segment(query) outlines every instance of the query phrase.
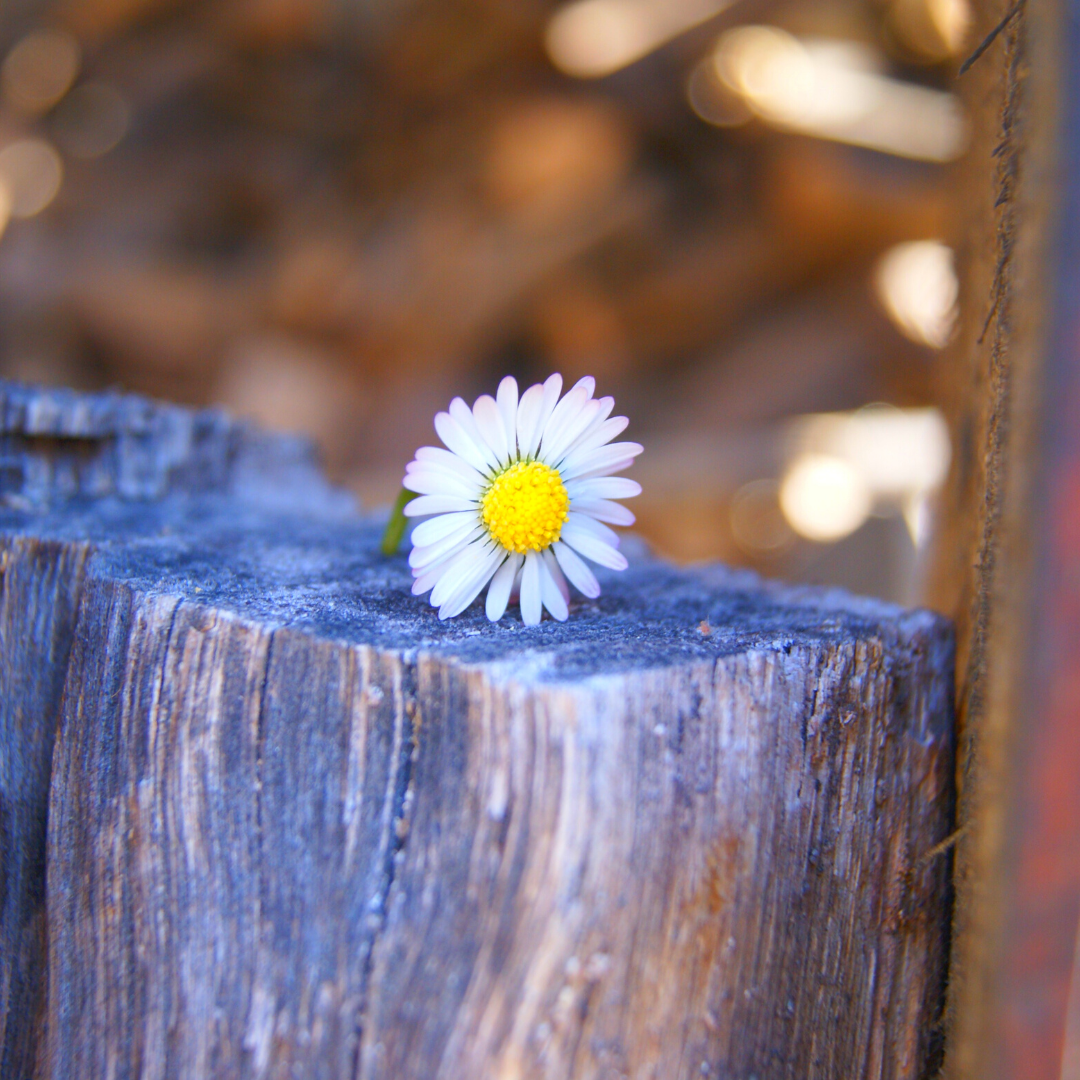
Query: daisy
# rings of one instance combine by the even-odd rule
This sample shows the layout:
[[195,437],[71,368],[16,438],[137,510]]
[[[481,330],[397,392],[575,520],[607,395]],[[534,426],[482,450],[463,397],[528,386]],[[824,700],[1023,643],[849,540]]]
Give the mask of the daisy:
[[601,587],[584,559],[614,570],[624,570],[628,562],[618,550],[619,537],[606,523],[624,526],[634,523],[634,514],[613,500],[640,494],[639,483],[611,475],[628,467],[643,448],[635,442],[611,442],[629,423],[625,417],[610,417],[614,398],[593,399],[595,379],[584,377],[560,399],[563,378],[556,374],[520,395],[514,378],[503,378],[496,397],[479,396],[472,409],[459,397],[435,417],[435,428],[446,448],[421,447],[408,467],[403,487],[419,495],[404,507],[405,516],[428,518],[413,529],[410,563],[415,580],[411,591],[418,596],[431,590],[430,601],[443,620],[463,612],[487,586],[486,615],[493,623],[502,617],[515,590],[519,592],[522,620],[529,626],[539,624],[544,606],[560,622],[568,617],[569,582],[588,598],[598,597]]

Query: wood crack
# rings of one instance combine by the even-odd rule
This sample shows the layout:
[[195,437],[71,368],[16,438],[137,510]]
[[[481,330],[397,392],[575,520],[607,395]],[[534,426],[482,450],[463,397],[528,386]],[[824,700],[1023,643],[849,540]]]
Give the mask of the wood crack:
[[368,1002],[376,951],[387,919],[387,908],[397,866],[408,838],[409,826],[408,812],[412,799],[413,766],[419,750],[418,735],[419,725],[413,721],[416,714],[416,662],[400,655],[395,676],[394,694],[396,701],[393,758],[395,763],[387,787],[386,840],[380,888],[371,907],[372,933],[361,975],[361,995],[354,1026],[355,1044],[350,1075],[355,1080],[361,1077],[363,1043]]

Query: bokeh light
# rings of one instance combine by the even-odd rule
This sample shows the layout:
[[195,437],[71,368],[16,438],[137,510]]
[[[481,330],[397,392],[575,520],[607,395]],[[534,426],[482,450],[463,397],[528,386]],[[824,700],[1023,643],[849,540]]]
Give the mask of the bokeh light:
[[853,533],[866,519],[872,510],[872,494],[860,471],[846,459],[819,453],[805,453],[796,458],[786,473],[780,486],[780,504],[787,520],[800,535],[814,541],[825,542],[834,541]]
[[956,322],[959,287],[954,267],[953,251],[938,241],[927,240],[907,242],[894,246],[878,262],[874,276],[874,283],[878,298],[899,329],[912,340],[937,348],[943,348],[950,339]]
[[957,99],[948,93],[896,80],[877,73],[874,52],[856,43],[826,39],[799,39],[777,27],[745,26],[728,32],[720,40],[714,53],[717,75],[760,119],[783,129],[915,159],[940,162],[955,160],[967,146],[967,128]]
[[20,40],[5,57],[0,73],[5,100],[24,111],[33,113],[44,112],[56,104],[68,91],[78,74],[80,62],[80,50],[77,41],[68,34],[52,30],[40,30],[29,34]]
[[927,63],[938,63],[960,54],[966,42],[972,19],[969,0],[891,0],[888,10],[888,21],[890,29],[915,58]]
[[902,513],[916,544],[925,539],[927,499],[943,484],[951,458],[947,424],[937,409],[903,409],[877,403],[849,413],[808,416],[791,422],[788,433],[789,460],[781,486],[780,500],[785,516],[796,531],[812,540],[836,540],[856,530],[871,513]]
[[12,218],[29,218],[41,212],[53,201],[60,189],[63,175],[63,168],[60,156],[52,145],[42,139],[31,138],[14,141],[0,149],[0,182],[9,193]]
[[780,484],[774,479],[760,479],[742,485],[733,496],[730,511],[730,524],[734,539],[744,550],[751,554],[774,553],[788,547],[794,539],[792,528],[782,510],[780,502]]
[[53,128],[56,138],[66,152],[77,158],[92,159],[102,156],[116,147],[125,136],[130,122],[130,108],[122,95],[112,86],[98,82],[89,82],[76,87],[57,108]]
[[11,192],[7,184],[0,178],[0,237],[2,237],[12,216],[12,199]]
[[546,46],[553,63],[566,74],[580,78],[597,78],[609,75],[639,60],[675,37],[719,14],[733,0],[577,0],[558,10],[550,21],[546,34]]

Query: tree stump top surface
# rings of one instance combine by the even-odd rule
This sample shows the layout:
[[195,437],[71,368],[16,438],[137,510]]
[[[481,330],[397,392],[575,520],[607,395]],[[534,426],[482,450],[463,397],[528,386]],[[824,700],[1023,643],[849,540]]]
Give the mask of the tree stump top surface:
[[0,530],[7,533],[31,532],[37,539],[88,540],[94,548],[88,572],[126,582],[139,591],[169,594],[267,625],[293,627],[323,638],[400,650],[420,649],[469,663],[513,661],[519,674],[539,680],[572,680],[627,670],[669,666],[752,650],[772,651],[873,638],[889,649],[946,624],[931,612],[905,612],[895,606],[835,590],[781,586],[719,565],[679,568],[653,558],[632,540],[627,544],[632,568],[621,574],[599,571],[603,593],[597,601],[575,598],[566,624],[548,620],[533,629],[524,626],[514,608],[497,624],[488,623],[479,601],[460,617],[442,622],[423,598],[414,596],[404,553],[388,559],[377,550],[384,519],[345,512],[335,503],[321,513],[266,507],[261,501],[200,495],[147,503],[108,499],[35,512],[0,511]]
[[521,674],[540,679],[574,679],[638,668],[661,667],[751,650],[787,650],[794,646],[876,639],[889,649],[927,632],[948,634],[945,621],[927,612],[904,612],[895,606],[833,590],[783,586],[716,565],[680,569],[650,557],[639,543],[628,541],[631,569],[622,575],[598,570],[604,593],[596,602],[576,597],[567,624],[547,620],[537,628],[525,628],[514,608],[497,625],[488,624],[479,601],[458,618],[442,623],[424,599],[412,596],[405,555],[387,559],[377,550],[383,519],[360,515],[348,497],[326,484],[304,439],[267,433],[216,410],[195,411],[114,392],[91,394],[0,382],[0,465],[0,532],[91,543],[95,551],[88,569],[147,592],[171,594],[269,625],[298,628],[324,638],[391,649],[418,649],[471,662],[513,661]]

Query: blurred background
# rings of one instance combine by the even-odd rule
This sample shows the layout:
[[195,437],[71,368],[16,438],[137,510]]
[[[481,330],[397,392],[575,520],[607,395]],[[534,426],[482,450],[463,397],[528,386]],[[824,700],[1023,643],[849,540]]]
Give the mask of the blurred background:
[[220,404],[277,428],[309,433],[320,445],[330,474],[372,506],[391,501],[415,446],[434,441],[432,415],[458,393],[471,400],[510,372],[526,385],[557,369],[570,381],[590,372],[647,449],[632,473],[646,489],[633,505],[641,531],[660,552],[682,561],[716,558],[794,580],[833,584],[907,603],[919,598],[923,559],[951,449],[937,402],[957,310],[950,190],[969,132],[954,86],[958,60],[969,49],[967,0],[57,0],[4,0],[0,31],[0,376],[88,389],[113,386],[195,405]]

